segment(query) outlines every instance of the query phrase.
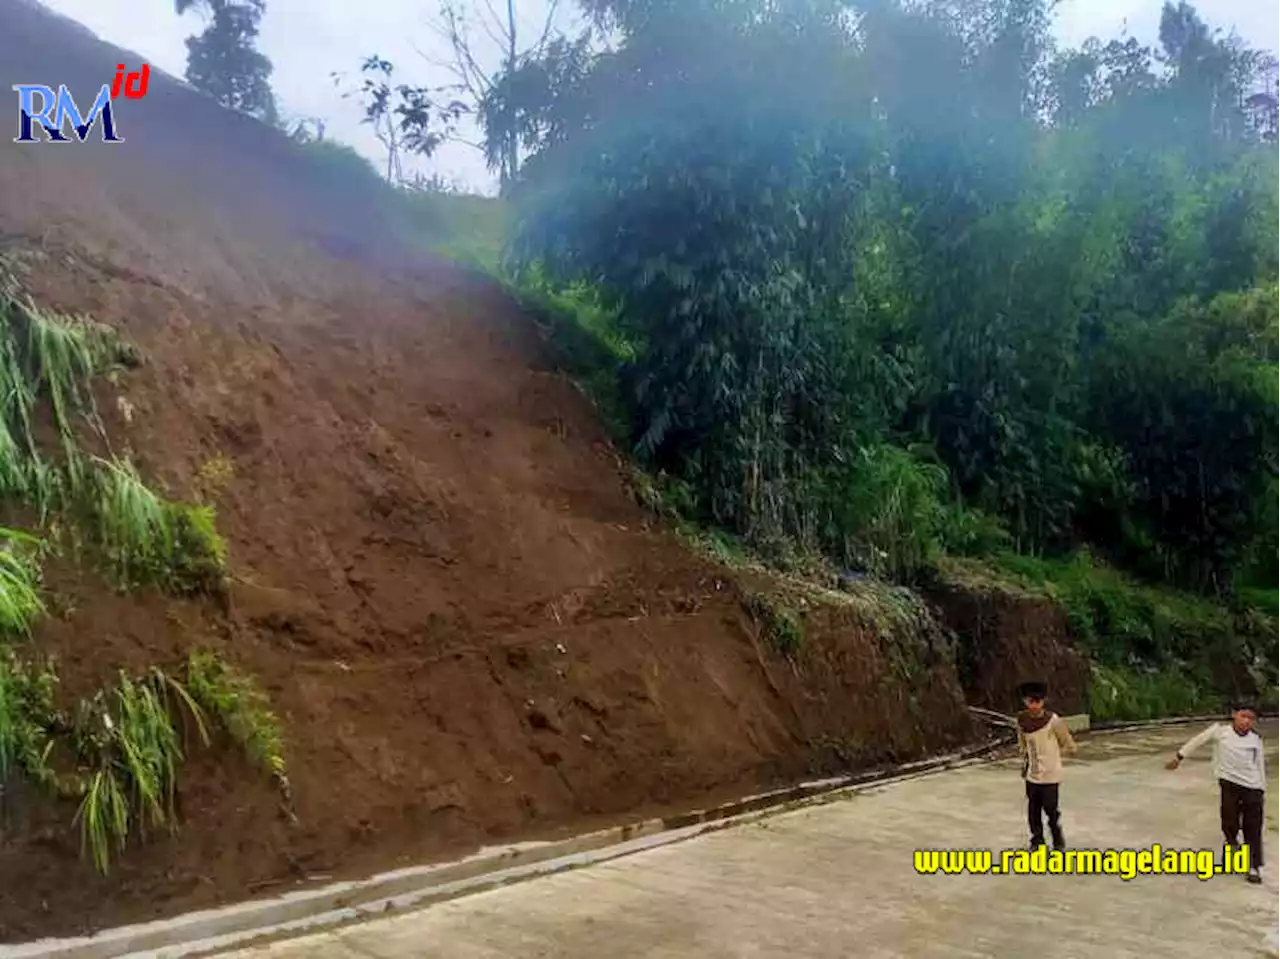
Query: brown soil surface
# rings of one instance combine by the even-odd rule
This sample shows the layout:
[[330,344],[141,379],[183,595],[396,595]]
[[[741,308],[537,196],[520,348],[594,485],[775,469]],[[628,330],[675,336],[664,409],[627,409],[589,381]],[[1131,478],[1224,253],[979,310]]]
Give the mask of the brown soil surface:
[[[145,476],[178,498],[210,497],[230,546],[234,580],[229,604],[114,595],[95,574],[55,568],[48,586],[57,617],[40,628],[34,646],[58,653],[66,697],[96,689],[119,669],[178,663],[193,644],[213,647],[260,678],[285,723],[297,822],[282,817],[272,786],[227,748],[193,749],[180,784],[181,831],[134,845],[102,879],[80,857],[70,809],[6,783],[0,838],[0,942],[79,932],[283,890],[307,878],[352,876],[463,851],[499,839],[543,835],[662,808],[689,807],[838,765],[914,757],[971,735],[949,649],[926,639],[907,656],[851,611],[815,610],[804,652],[792,663],[764,647],[727,573],[694,557],[633,504],[614,455],[577,391],[553,370],[532,326],[498,290],[455,269],[411,257],[389,238],[361,198],[336,194],[274,133],[153,72],[149,97],[120,106],[122,144],[17,145],[0,139],[0,241],[31,267],[26,286],[47,307],[90,313],[139,345],[147,362],[101,398],[119,449],[131,450]],[[0,81],[66,83],[81,98],[110,77],[122,54],[22,1],[0,0]]]
[[1088,660],[1072,643],[1064,609],[1044,597],[999,584],[956,578],[931,589],[930,597],[937,605],[945,622],[959,635],[957,664],[968,703],[1011,714],[1021,707],[1015,691],[1020,683],[1033,680],[1046,682],[1050,690],[1050,706],[1064,715],[1087,712],[1090,671]]

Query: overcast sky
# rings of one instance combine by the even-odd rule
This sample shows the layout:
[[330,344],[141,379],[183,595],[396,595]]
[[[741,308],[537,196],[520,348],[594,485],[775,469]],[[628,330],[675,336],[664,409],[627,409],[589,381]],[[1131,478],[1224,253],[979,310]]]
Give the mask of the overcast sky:
[[[353,86],[362,57],[375,53],[393,62],[405,81],[416,83],[441,82],[448,77],[422,57],[440,57],[445,51],[429,26],[439,0],[268,0],[259,47],[274,63],[272,84],[286,116],[324,119],[327,136],[351,144],[375,161],[383,158],[380,146],[367,126],[360,124],[361,111],[355,99],[344,99],[329,75],[335,71],[344,71]],[[47,6],[79,21],[106,40],[142,55],[153,65],[177,76],[184,74],[186,57],[185,38],[204,29],[201,15],[191,12],[180,18],[173,13],[173,0],[44,0]],[[1057,18],[1058,41],[1072,46],[1093,35],[1109,38],[1126,30],[1147,44],[1156,40],[1161,0],[1060,0]],[[1277,51],[1280,28],[1280,4],[1275,0],[1202,0],[1194,5],[1212,25],[1235,30],[1252,46]],[[457,180],[474,189],[490,189],[493,182],[476,150],[450,143],[422,168]],[[533,33],[545,18],[547,0],[518,0],[517,8]],[[480,33],[477,43],[478,55],[496,61],[497,48]]]

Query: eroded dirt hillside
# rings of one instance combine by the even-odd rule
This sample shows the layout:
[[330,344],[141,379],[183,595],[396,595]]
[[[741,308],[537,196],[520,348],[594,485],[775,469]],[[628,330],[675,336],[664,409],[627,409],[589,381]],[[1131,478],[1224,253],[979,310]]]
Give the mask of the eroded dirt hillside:
[[[124,146],[0,144],[0,251],[23,265],[26,291],[49,308],[90,314],[138,345],[145,363],[100,397],[113,434],[131,451],[143,474],[175,496],[212,501],[230,548],[232,585],[227,603],[116,595],[91,571],[51,571],[52,615],[29,642],[60,657],[63,697],[83,695],[117,672],[177,661],[195,644],[212,647],[259,678],[284,722],[296,824],[281,814],[275,790],[230,750],[192,748],[180,782],[181,831],[132,845],[102,878],[81,857],[69,807],[6,783],[0,850],[0,941],[74,932],[282,890],[308,878],[348,876],[450,854],[501,838],[539,835],[638,812],[695,805],[841,763],[903,759],[960,742],[971,734],[949,644],[939,630],[898,628],[847,605],[813,607],[805,647],[793,662],[770,650],[740,602],[742,583],[691,554],[633,503],[617,460],[579,394],[553,368],[532,324],[493,286],[399,249],[357,197],[336,196],[302,166],[281,137],[153,73],[149,97],[120,108]],[[122,54],[24,2],[0,0],[0,80],[92,87],[108,80]]]

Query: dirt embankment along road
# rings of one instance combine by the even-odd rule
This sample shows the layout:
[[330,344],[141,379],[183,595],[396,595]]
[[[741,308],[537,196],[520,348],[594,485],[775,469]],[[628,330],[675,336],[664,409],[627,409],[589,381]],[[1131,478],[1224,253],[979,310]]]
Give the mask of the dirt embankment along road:
[[[629,857],[330,932],[225,954],[230,959],[407,959],[428,953],[441,959],[497,959],[503,957],[667,956],[672,959],[759,956],[849,957],[1007,957],[1031,952],[1046,959],[1104,956],[1110,959],[1200,959],[1206,955],[1275,956],[1277,947],[1277,822],[1273,796],[1264,833],[1267,861],[1263,886],[1250,886],[1242,877],[1146,876],[920,876],[913,870],[913,848],[1013,849],[1025,844],[1024,799],[1015,759],[912,780]],[[1216,792],[1206,756],[1194,757],[1174,774],[1162,762],[1199,727],[1176,727],[1086,738],[1062,788],[1065,827],[1071,848],[1212,848],[1221,855]],[[1275,727],[1267,729],[1268,763],[1276,764]]]
[[[578,393],[554,369],[530,322],[494,287],[402,248],[377,219],[376,206],[310,167],[284,138],[154,72],[146,100],[122,102],[117,119],[125,144],[18,145],[0,137],[0,251],[24,264],[26,290],[46,307],[89,314],[138,344],[146,363],[99,397],[119,446],[172,498],[211,500],[230,548],[233,583],[229,604],[115,595],[92,570],[51,568],[47,588],[58,614],[40,626],[29,648],[58,655],[66,703],[126,670],[179,663],[194,644],[213,648],[261,679],[284,722],[297,823],[280,816],[274,789],[230,751],[193,749],[180,782],[181,830],[132,847],[102,879],[81,858],[69,808],[7,782],[0,814],[0,942],[86,931],[456,854],[487,841],[565,833],[605,821],[710,803],[842,764],[908,760],[972,736],[952,651],[937,628],[896,635],[852,606],[814,608],[804,652],[792,663],[769,651],[742,606],[734,577],[693,557],[631,501],[616,457]],[[65,83],[82,97],[139,56],[107,46],[24,0],[0,0],[0,89],[19,82]]]

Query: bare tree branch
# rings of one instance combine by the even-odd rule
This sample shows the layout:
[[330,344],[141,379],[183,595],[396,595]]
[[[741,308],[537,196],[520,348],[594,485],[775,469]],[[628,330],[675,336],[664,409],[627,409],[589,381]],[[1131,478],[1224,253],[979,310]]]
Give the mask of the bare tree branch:
[[536,54],[541,54],[545,49],[549,41],[556,15],[559,8],[559,0],[549,0],[547,10],[547,14],[537,42],[532,49]]
[[488,14],[489,20],[482,14],[476,18],[485,29],[491,40],[500,47],[505,48],[509,39],[509,24],[504,25],[503,20],[494,7],[492,0],[483,0],[484,12]]
[[[456,142],[482,151],[506,184],[517,175],[525,146],[521,138],[530,135],[521,125],[518,104],[511,103],[509,91],[501,93],[501,102],[494,101],[500,82],[532,59],[544,56],[553,38],[562,33],[558,19],[567,7],[559,0],[546,0],[543,12],[521,18],[518,0],[436,0],[436,12],[424,19],[435,40],[425,49],[413,44],[414,52],[445,82],[423,87],[396,87],[397,99],[391,137],[407,131],[412,134],[397,141],[398,150],[410,153],[428,151],[441,142]],[[425,140],[415,139],[422,117],[432,117],[432,132]],[[478,137],[470,123],[478,123],[484,128]],[[454,97],[447,106],[440,97]]]

